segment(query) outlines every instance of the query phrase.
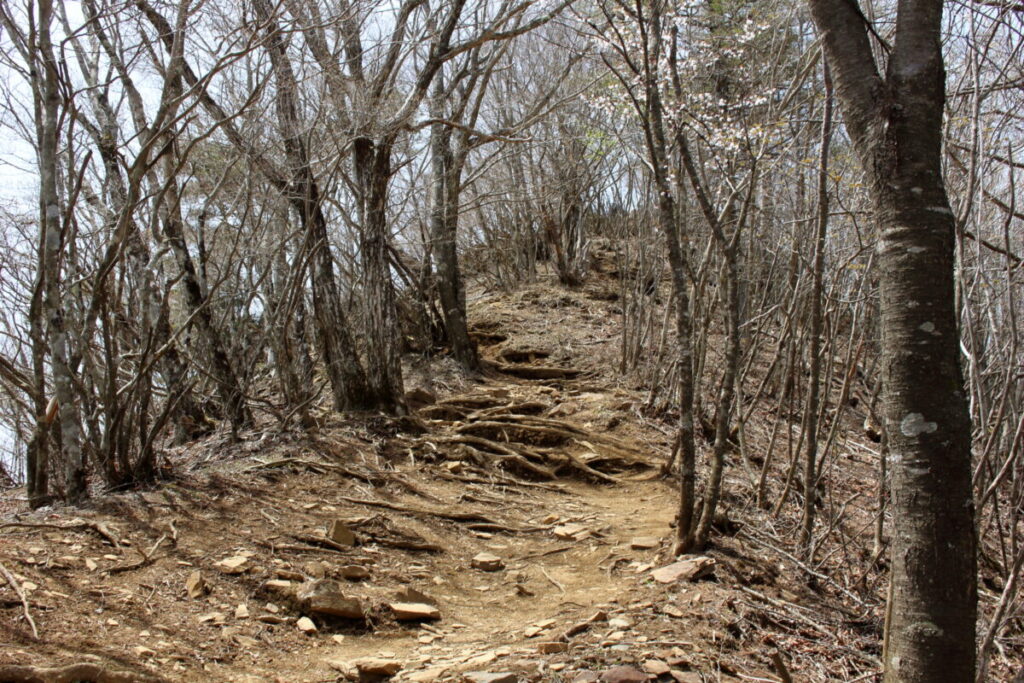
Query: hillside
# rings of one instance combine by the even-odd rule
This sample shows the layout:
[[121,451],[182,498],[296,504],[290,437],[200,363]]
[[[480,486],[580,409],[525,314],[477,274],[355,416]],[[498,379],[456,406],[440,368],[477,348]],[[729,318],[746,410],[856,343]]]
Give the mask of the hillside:
[[[668,555],[677,484],[660,473],[673,445],[670,424],[644,415],[645,392],[619,380],[614,368],[618,342],[612,282],[598,281],[576,291],[541,283],[510,294],[480,294],[470,306],[470,321],[490,366],[482,378],[467,378],[451,370],[446,360],[409,360],[407,390],[419,407],[410,418],[344,417],[322,410],[317,431],[306,434],[251,431],[232,444],[224,433],[166,453],[175,476],[157,489],[100,494],[86,509],[46,508],[29,514],[19,490],[7,492],[0,521],[0,560],[10,576],[0,584],[0,681],[313,681],[390,679],[397,681],[775,681],[785,669],[798,681],[872,680],[878,670],[884,579],[867,557],[873,506],[872,461],[851,417],[829,487],[848,513],[839,518],[842,542],[825,546],[821,567],[807,570],[786,550],[794,522],[751,505],[752,477],[735,453],[730,454],[723,515],[711,549],[676,566]],[[756,411],[747,426],[747,452],[762,453],[772,417]],[[779,457],[770,485],[781,490],[786,463]],[[20,585],[27,607],[9,583]]]

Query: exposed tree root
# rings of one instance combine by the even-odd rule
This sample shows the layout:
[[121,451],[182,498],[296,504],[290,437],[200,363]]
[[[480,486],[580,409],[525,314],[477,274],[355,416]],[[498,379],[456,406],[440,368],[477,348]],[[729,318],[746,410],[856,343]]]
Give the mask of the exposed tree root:
[[362,481],[375,487],[380,487],[391,481],[413,494],[436,502],[441,502],[436,497],[413,484],[407,479],[396,473],[366,468],[357,468],[339,464],[320,462],[301,458],[287,457],[276,460],[259,463],[250,467],[245,471],[268,471],[287,467],[296,470],[303,469],[319,474],[334,472]]
[[512,533],[524,533],[549,530],[547,526],[522,527],[513,525],[507,522],[493,518],[478,512],[451,512],[411,507],[395,503],[346,497],[342,495],[341,500],[356,504],[379,507],[415,516],[430,516],[466,524],[467,528],[488,531],[502,531]]
[[19,665],[0,665],[0,681],[7,683],[156,683],[165,679],[143,673],[114,671],[92,663],[82,663],[61,667],[48,668]]
[[[547,402],[533,400],[517,401],[483,395],[457,397],[432,408],[455,411],[458,415],[451,420],[437,419],[434,424],[447,432],[426,434],[408,444],[412,448],[451,459],[466,459],[484,468],[503,469],[532,479],[551,480],[562,474],[574,473],[585,478],[605,482],[617,482],[616,473],[629,469],[648,468],[652,466],[644,453],[616,438],[587,430],[569,422],[540,416],[551,407]],[[441,444],[459,446],[456,450],[438,448]]]
[[577,377],[581,374],[579,370],[544,366],[516,365],[510,365],[500,364],[495,367],[501,373],[522,379],[535,380],[572,379]]
[[511,464],[511,469],[517,469],[524,473],[547,480],[554,479],[556,475],[553,471],[535,462],[545,460],[542,456],[522,447],[516,448],[509,445],[470,435],[458,435],[456,436],[444,436],[434,439],[440,443],[457,444],[464,446],[469,455],[482,467],[497,461],[505,465]]
[[527,488],[537,488],[563,494],[568,493],[565,489],[557,485],[552,485],[536,482],[522,480],[517,478],[504,476],[491,470],[484,473],[480,476],[465,475],[442,471],[438,472],[437,476],[445,479],[473,484],[478,484],[494,486],[496,485]]

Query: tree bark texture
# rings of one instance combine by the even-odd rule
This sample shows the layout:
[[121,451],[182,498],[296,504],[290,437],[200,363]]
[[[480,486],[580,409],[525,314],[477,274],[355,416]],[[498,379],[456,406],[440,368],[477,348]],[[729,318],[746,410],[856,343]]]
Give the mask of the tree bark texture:
[[321,205],[320,189],[313,172],[304,140],[301,135],[297,101],[297,82],[288,57],[284,38],[274,20],[270,3],[265,0],[256,0],[255,7],[269,35],[268,52],[271,60],[277,88],[275,103],[279,125],[285,148],[289,176],[284,179],[284,191],[289,201],[299,214],[307,236],[306,247],[313,255],[312,283],[314,316],[320,349],[331,383],[335,410],[368,409],[376,406],[366,375],[355,348],[347,318],[342,308],[329,242],[327,220]]
[[65,500],[74,505],[87,496],[85,464],[82,451],[79,406],[76,399],[61,284],[64,239],[57,187],[58,113],[60,102],[58,87],[58,67],[54,56],[50,30],[53,18],[53,0],[42,0],[39,4],[39,58],[41,62],[40,101],[41,124],[39,130],[40,210],[41,224],[45,226],[44,239],[45,298],[43,308],[47,318],[51,368],[54,396],[57,402],[60,433],[60,451],[64,466]]
[[[462,164],[456,159],[452,149],[452,129],[444,124],[436,123],[431,126],[430,138],[433,181],[433,202],[431,218],[431,238],[437,277],[436,282],[446,334],[453,356],[466,369],[476,371],[480,368],[476,345],[469,337],[464,286],[458,262],[457,245],[458,220]],[[434,96],[434,115],[439,118],[443,113],[437,100],[444,96],[443,83],[438,76]]]
[[809,0],[813,17],[821,33],[849,133],[869,179],[878,224],[882,346],[882,410],[891,458],[893,519],[890,619],[884,656],[887,683],[941,683],[974,681],[977,606],[974,511],[971,484],[971,428],[960,365],[954,289],[954,219],[943,182],[941,164],[945,74],[941,48],[942,0],[902,0],[899,4],[893,46],[884,78],[873,60],[866,22],[856,3],[845,0]]
[[401,342],[396,307],[394,287],[388,258],[387,195],[391,172],[391,140],[387,138],[376,142],[366,137],[360,137],[353,142],[353,162],[357,185],[360,194],[361,248],[365,293],[365,309],[368,338],[367,355],[367,371],[370,393],[377,408],[389,413],[404,413],[404,393],[400,359]]

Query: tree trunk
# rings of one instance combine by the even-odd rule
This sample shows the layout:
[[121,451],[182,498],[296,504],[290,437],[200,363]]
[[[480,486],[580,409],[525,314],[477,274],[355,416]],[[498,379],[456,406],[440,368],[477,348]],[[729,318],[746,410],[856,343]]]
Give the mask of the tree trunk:
[[800,541],[804,551],[804,559],[810,563],[813,553],[813,535],[817,478],[818,418],[820,386],[820,376],[824,255],[829,213],[828,176],[829,153],[832,130],[832,88],[831,77],[826,60],[823,67],[823,76],[825,91],[825,100],[821,131],[817,192],[818,197],[817,208],[816,234],[814,246],[813,281],[811,298],[809,391],[805,414],[806,449],[804,467],[804,491],[803,514]]
[[[245,403],[241,381],[232,363],[221,336],[214,323],[210,309],[207,294],[200,284],[194,263],[185,243],[175,171],[172,155],[168,154],[165,163],[167,189],[163,199],[162,226],[165,236],[182,274],[181,283],[185,296],[185,300],[211,360],[210,372],[215,382],[219,399],[234,430],[240,429],[251,422],[251,416]],[[167,143],[173,146],[173,140],[168,139]]]
[[848,131],[870,181],[880,231],[879,254],[882,348],[882,409],[892,466],[893,530],[889,620],[884,651],[885,679],[888,683],[973,682],[975,673],[975,625],[977,613],[976,547],[971,479],[971,427],[959,360],[959,337],[954,290],[954,220],[943,183],[941,160],[945,81],[941,42],[942,0],[904,0],[900,3],[887,74],[883,77],[875,64],[865,20],[856,3],[845,0],[810,0],[812,15],[824,38],[825,55],[832,68]]
[[376,143],[368,138],[362,137],[355,140],[353,146],[353,163],[360,196],[361,242],[361,253],[364,276],[366,322],[369,341],[367,352],[367,372],[371,395],[377,408],[388,413],[401,413],[405,411],[400,355],[401,342],[396,309],[394,287],[391,275],[388,256],[387,211],[387,190],[391,174],[391,140],[387,138]]
[[33,368],[32,387],[34,391],[32,398],[36,421],[32,434],[26,446],[26,473],[27,495],[30,507],[35,509],[49,503],[49,437],[50,423],[47,416],[46,375],[45,363],[47,352],[46,333],[43,306],[46,285],[45,250],[46,223],[41,221],[39,227],[38,263],[29,311],[29,325]]
[[275,261],[274,268],[273,287],[268,297],[272,304],[269,334],[273,351],[273,365],[279,378],[283,396],[290,411],[297,411],[300,424],[305,428],[313,425],[308,404],[312,396],[313,372],[307,373],[309,361],[304,342],[304,310],[303,273],[295,273],[285,250],[281,248]]
[[[654,173],[659,202],[659,220],[666,240],[675,302],[677,357],[678,370],[677,391],[679,403],[679,467],[680,483],[676,535],[673,550],[675,555],[693,551],[697,519],[695,515],[696,455],[694,436],[694,385],[692,331],[686,252],[681,237],[678,209],[676,205],[670,180],[670,170],[663,108],[659,87],[656,63],[651,63],[646,66],[644,127],[648,153]],[[661,40],[661,3],[654,2],[651,9],[651,34],[655,41]],[[654,61],[662,53],[656,41],[652,51]]]
[[57,403],[61,440],[61,453],[65,470],[65,500],[74,505],[87,496],[85,466],[81,444],[81,428],[79,422],[79,406],[76,400],[61,285],[62,253],[64,249],[60,208],[57,191],[58,115],[59,102],[58,75],[50,34],[53,12],[53,0],[41,0],[39,4],[39,56],[43,72],[39,89],[42,121],[39,127],[40,221],[44,227],[44,265],[46,281],[43,309],[47,318],[54,396]]
[[[464,287],[458,263],[457,240],[462,163],[454,158],[450,128],[439,122],[431,126],[430,141],[432,161],[433,203],[431,217],[431,238],[437,274],[436,282],[447,339],[454,357],[466,369],[476,371],[480,368],[476,345],[469,337]],[[439,74],[435,89],[433,106],[435,118],[442,115],[438,99],[443,96],[443,84]]]
[[726,344],[723,373],[716,410],[715,438],[712,450],[711,467],[703,498],[703,506],[694,542],[695,550],[702,550],[708,544],[721,490],[725,455],[729,443],[730,425],[740,358],[740,328],[739,269],[737,245],[733,242],[724,252],[723,276],[720,287],[726,326]]
[[971,486],[971,430],[960,367],[953,285],[954,226],[936,152],[930,171],[906,169],[896,175],[898,189],[880,192],[879,220],[882,236],[880,263],[883,398],[882,407],[892,464],[893,535],[892,602],[885,680],[916,683],[973,680],[975,655],[976,585],[974,510]]
[[347,318],[343,311],[330,248],[326,217],[321,206],[320,189],[312,170],[306,146],[300,135],[296,79],[287,55],[287,46],[273,17],[271,5],[267,0],[258,0],[254,5],[269,36],[268,52],[271,59],[277,87],[275,105],[288,163],[290,176],[284,179],[284,194],[299,214],[306,233],[306,246],[313,255],[312,281],[314,316],[319,344],[332,386],[334,407],[337,411],[369,409],[376,406],[362,365],[356,352]]

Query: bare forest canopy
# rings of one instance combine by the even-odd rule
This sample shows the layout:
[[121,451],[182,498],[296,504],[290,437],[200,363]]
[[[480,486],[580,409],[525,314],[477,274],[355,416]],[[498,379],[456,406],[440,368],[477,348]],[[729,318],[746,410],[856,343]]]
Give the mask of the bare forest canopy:
[[[572,292],[600,290],[614,313],[616,356],[603,378],[644,393],[643,417],[676,434],[674,451],[660,454],[679,494],[676,554],[713,547],[720,500],[760,508],[788,521],[786,542],[810,571],[846,541],[834,534],[844,504],[829,478],[850,432],[870,435],[872,517],[861,531],[873,540],[869,571],[892,577],[890,636],[883,655],[889,681],[985,680],[990,666],[1019,658],[1024,630],[1018,588],[1024,557],[1024,266],[1024,194],[1015,186],[1024,169],[1024,10],[1013,2],[803,0],[342,0],[13,0],[0,4],[0,118],[7,178],[27,178],[30,196],[4,191],[0,217],[0,486],[23,487],[33,508],[146,485],[174,475],[173,449],[218,433],[240,442],[261,431],[315,433],[331,414],[406,416],[420,408],[408,376],[411,361],[443,360],[469,376],[511,369],[530,380],[575,380],[580,371],[533,357],[484,358],[479,347],[496,333],[474,317],[474,300],[545,282]],[[475,445],[540,477],[550,464],[513,448],[502,453],[490,431]],[[950,562],[951,587],[929,588],[913,578],[924,565]],[[943,639],[955,636],[961,668],[941,679]],[[742,495],[728,488],[731,468],[743,468],[752,484]],[[765,444],[747,442],[748,425],[767,416]]]

